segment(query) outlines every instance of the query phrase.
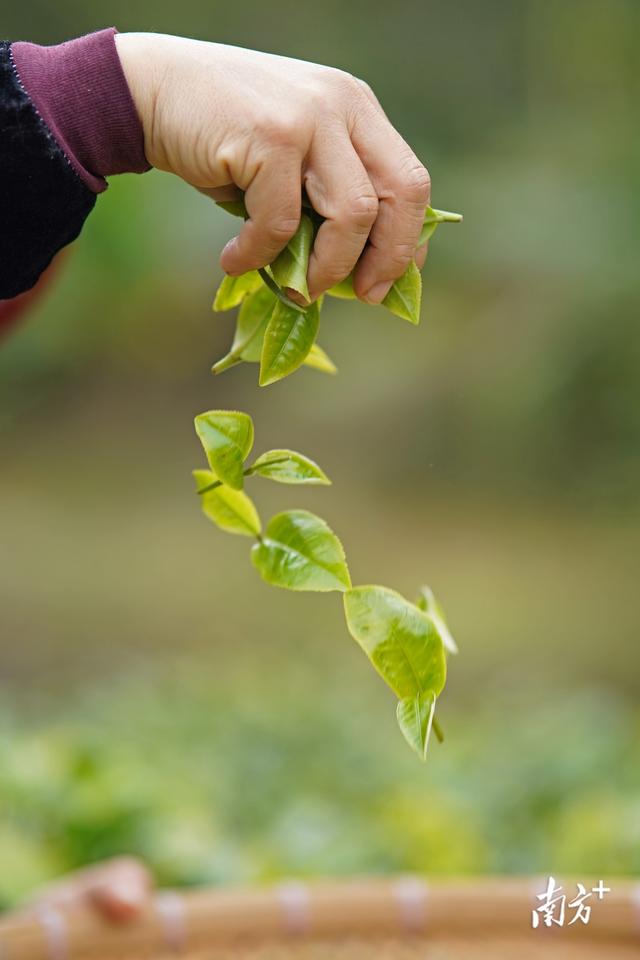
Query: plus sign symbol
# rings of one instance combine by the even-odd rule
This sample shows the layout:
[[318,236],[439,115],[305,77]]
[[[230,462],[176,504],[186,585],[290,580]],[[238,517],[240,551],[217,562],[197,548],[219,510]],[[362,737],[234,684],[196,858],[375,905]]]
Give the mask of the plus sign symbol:
[[601,879],[598,883],[598,885],[592,888],[592,893],[596,894],[599,900],[603,900],[605,893],[611,892],[611,888],[604,886],[604,883]]

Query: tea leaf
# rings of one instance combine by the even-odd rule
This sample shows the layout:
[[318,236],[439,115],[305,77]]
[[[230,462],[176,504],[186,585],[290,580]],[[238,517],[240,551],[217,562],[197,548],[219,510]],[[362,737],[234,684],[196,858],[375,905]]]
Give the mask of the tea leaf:
[[250,271],[239,276],[234,276],[225,275],[216,293],[212,308],[216,312],[226,311],[232,309],[242,302],[247,295],[259,289],[263,284],[258,271]]
[[295,312],[302,313],[306,312],[306,307],[297,303],[288,296],[279,286],[275,281],[267,268],[259,268],[258,272],[266,286],[271,290],[284,306]]
[[302,214],[298,229],[287,245],[280,253],[270,266],[271,274],[280,288],[296,290],[308,301],[310,299],[307,283],[307,274],[309,258],[313,241],[314,230],[312,222],[307,215]]
[[425,216],[424,221],[425,223],[434,221],[438,223],[448,222],[457,223],[462,222],[464,216],[458,213],[457,213],[435,209],[431,207],[427,207],[425,211]]
[[377,586],[364,586],[351,589],[344,594],[345,613],[350,633],[363,649],[381,676],[400,698],[412,697],[430,690],[439,695],[446,680],[446,661],[442,642],[430,618],[422,611],[393,590]]
[[[261,529],[261,522],[253,501],[242,490],[235,490],[225,485],[221,485],[202,494],[201,500],[203,513],[220,528],[228,532],[253,537],[259,536]],[[193,475],[199,490],[204,486],[209,486],[217,480],[215,474],[207,470],[194,470]]]
[[265,330],[276,303],[276,296],[262,283],[260,288],[245,299],[238,314],[233,342],[229,353],[213,365],[212,371],[217,374],[242,361],[247,362],[258,362],[260,358]]
[[291,510],[276,515],[269,521],[263,539],[252,548],[252,562],[267,583],[293,590],[326,591],[344,591],[350,587],[350,579],[343,548],[339,540],[324,520],[305,510]]
[[443,608],[436,599],[431,589],[426,586],[422,586],[417,600],[416,605],[430,616],[439,634],[445,648],[450,654],[458,654],[458,647],[450,631]]
[[353,275],[351,274],[342,281],[328,290],[327,294],[336,298],[343,299],[352,300],[357,298],[353,286]]
[[330,484],[331,482],[323,471],[314,461],[299,453],[284,449],[279,450],[275,449],[267,452],[259,456],[249,469],[246,474],[256,474],[284,484]]
[[262,342],[267,325],[276,303],[276,296],[263,285],[260,289],[244,302],[239,312],[236,331],[232,348],[232,352],[239,352],[241,359],[247,362],[259,362],[262,350]]
[[420,693],[413,697],[405,697],[399,701],[396,710],[396,717],[403,736],[409,745],[423,761],[427,759],[427,750],[436,704],[436,697],[433,690],[426,690],[425,693]]
[[461,222],[463,218],[460,214],[444,211],[434,209],[428,206],[425,211],[425,215],[418,245],[421,246],[431,237],[440,223],[447,222]]
[[308,366],[312,368],[332,375],[337,373],[337,368],[335,364],[331,359],[323,348],[314,342],[309,353],[304,361],[304,365]]
[[403,275],[397,279],[384,299],[381,303],[394,314],[416,325],[419,323],[422,285],[421,275],[413,259]]
[[246,219],[248,214],[243,200],[235,200],[233,201],[217,201],[217,206],[234,216]]
[[195,417],[195,429],[201,441],[211,468],[222,482],[239,491],[243,486],[243,464],[253,445],[253,424],[251,419],[246,413],[230,411],[208,411]]
[[261,360],[259,383],[262,387],[275,382],[295,371],[304,361],[309,353],[317,335],[319,324],[319,307],[317,302],[312,303],[302,314],[288,308],[281,302],[277,302],[265,332]]
[[398,701],[396,713],[398,724],[403,735],[410,746],[420,757],[424,762],[427,753],[428,743],[434,716],[436,701],[436,696],[432,690],[428,690],[423,693],[404,698]]
[[418,246],[421,246],[428,241],[435,231],[438,225],[437,221],[424,222],[419,238]]

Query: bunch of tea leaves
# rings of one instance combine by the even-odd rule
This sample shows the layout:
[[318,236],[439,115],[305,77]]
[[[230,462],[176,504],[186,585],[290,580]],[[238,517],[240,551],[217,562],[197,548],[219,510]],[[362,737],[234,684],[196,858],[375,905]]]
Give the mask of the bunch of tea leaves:
[[[259,384],[265,386],[284,378],[304,364],[328,373],[336,373],[335,365],[317,342],[323,298],[310,303],[307,282],[308,262],[322,218],[309,206],[305,204],[298,229],[287,245],[269,266],[234,277],[225,276],[215,296],[213,311],[226,311],[239,306],[234,337],[230,351],[211,368],[217,374],[241,362],[260,363]],[[421,273],[412,260],[404,273],[394,283],[381,305],[392,313],[414,324],[419,324],[422,288]],[[441,223],[462,221],[461,215],[427,207],[419,243],[426,243]],[[356,299],[352,274],[327,292],[328,296],[343,299]],[[247,212],[242,200],[219,204],[234,215],[246,218]],[[305,306],[295,302],[291,294],[305,301]]]
[[266,583],[291,590],[342,593],[347,627],[381,677],[397,696],[397,720],[406,741],[425,760],[432,728],[440,740],[443,736],[434,718],[437,699],[444,687],[446,678],[446,655],[457,651],[442,609],[426,586],[413,604],[393,590],[377,585],[353,586],[343,547],[335,533],[322,518],[306,510],[292,509],[277,513],[264,527],[256,506],[244,489],[246,478],[261,477],[285,484],[330,484],[327,475],[312,459],[289,449],[268,450],[247,464],[254,442],[253,420],[244,412],[213,410],[196,416],[195,427],[207,457],[208,468],[193,471],[204,514],[222,530],[255,539],[251,552],[252,563]]

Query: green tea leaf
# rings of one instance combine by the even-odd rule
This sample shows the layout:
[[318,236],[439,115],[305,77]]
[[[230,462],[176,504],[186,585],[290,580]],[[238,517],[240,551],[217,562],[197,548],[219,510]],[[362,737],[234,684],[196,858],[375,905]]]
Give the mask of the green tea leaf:
[[247,295],[259,289],[263,283],[258,271],[250,271],[239,276],[234,276],[225,275],[216,293],[212,308],[215,312],[227,311],[239,305]]
[[235,489],[242,489],[244,462],[253,445],[253,422],[247,414],[240,412],[218,410],[205,412],[195,417],[195,429],[201,441],[211,468],[222,482]]
[[267,452],[258,457],[248,470],[247,474],[255,474],[266,477],[278,482],[288,484],[330,484],[331,482],[323,471],[314,461],[299,453],[284,449],[275,449]]
[[441,605],[436,599],[431,589],[427,586],[422,586],[416,604],[419,608],[424,611],[431,617],[444,645],[445,649],[452,654],[458,654],[458,648],[449,628],[444,611]]
[[316,343],[314,343],[303,364],[319,371],[334,375],[338,372],[335,364],[324,350]]
[[436,697],[433,691],[428,690],[423,693],[404,698],[398,701],[396,714],[399,727],[409,745],[420,757],[424,762],[427,753],[428,743],[434,716],[436,701]]
[[346,591],[344,598],[345,613],[349,631],[365,652],[381,676],[400,698],[412,697],[430,690],[439,695],[446,680],[446,661],[442,642],[430,617],[393,590],[378,586],[363,586]]
[[437,221],[424,222],[419,238],[418,246],[421,246],[428,241],[435,231],[438,225]]
[[350,300],[357,299],[353,285],[353,275],[351,274],[338,284],[334,286],[327,291],[327,294],[336,298]]
[[394,314],[416,325],[419,323],[422,285],[421,275],[413,259],[402,276],[397,279],[382,302],[382,304]]
[[[261,522],[253,501],[242,490],[235,490],[225,485],[221,485],[202,494],[201,500],[203,513],[220,528],[228,532],[253,537],[259,536],[261,529]],[[213,472],[206,470],[194,470],[193,474],[198,490],[215,482],[216,477]]]
[[297,369],[306,359],[316,338],[319,326],[319,307],[317,302],[312,303],[302,314],[288,308],[281,302],[277,302],[265,332],[261,360],[259,383],[263,386],[273,383],[285,377]]
[[292,590],[325,591],[344,591],[350,587],[350,579],[343,548],[339,540],[323,519],[305,510],[291,510],[276,515],[268,523],[263,540],[252,548],[252,562],[267,583]]
[[248,215],[245,204],[243,200],[238,200],[234,201],[217,201],[217,206],[234,216],[246,219]]
[[461,214],[438,210],[428,206],[425,211],[423,225],[418,244],[420,246],[424,244],[433,234],[440,223],[449,222],[461,222],[463,218]]
[[246,362],[259,362],[261,356],[263,339],[266,328],[276,303],[276,298],[272,292],[263,285],[260,289],[244,302],[239,312],[236,331],[232,351],[239,352],[242,360]]
[[247,362],[259,362],[261,354],[264,334],[276,302],[276,296],[262,283],[260,288],[245,299],[238,314],[234,339],[229,353],[213,365],[212,371],[217,374],[242,361]]
[[302,313],[306,312],[306,307],[299,304],[290,298],[284,290],[280,288],[271,275],[268,268],[260,268],[258,272],[266,286],[271,290],[284,306],[295,312]]
[[425,223],[434,221],[438,223],[448,222],[457,223],[462,222],[463,218],[462,214],[435,209],[431,207],[427,207],[425,211],[425,216],[424,221]]
[[300,293],[308,302],[310,298],[307,284],[307,274],[309,258],[313,242],[314,228],[311,220],[306,214],[302,214],[299,227],[287,245],[280,253],[270,266],[271,274],[278,285],[284,289],[291,289]]

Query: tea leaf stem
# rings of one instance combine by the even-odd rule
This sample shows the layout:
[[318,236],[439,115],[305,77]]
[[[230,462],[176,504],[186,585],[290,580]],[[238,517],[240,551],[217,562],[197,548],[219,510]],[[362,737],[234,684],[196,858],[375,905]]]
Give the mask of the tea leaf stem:
[[439,743],[444,743],[444,733],[440,725],[435,717],[434,717],[432,721],[432,728],[435,735]]
[[306,313],[306,308],[299,305],[287,296],[269,274],[265,268],[260,268],[258,271],[265,284],[278,298],[286,307],[302,314]]
[[[198,495],[202,495],[222,485],[222,481],[217,479],[210,484],[202,488],[197,491]],[[247,477],[255,475],[257,471],[254,466],[246,468],[243,472],[243,475]],[[288,461],[289,457],[282,457],[270,461],[269,466],[286,462]]]

